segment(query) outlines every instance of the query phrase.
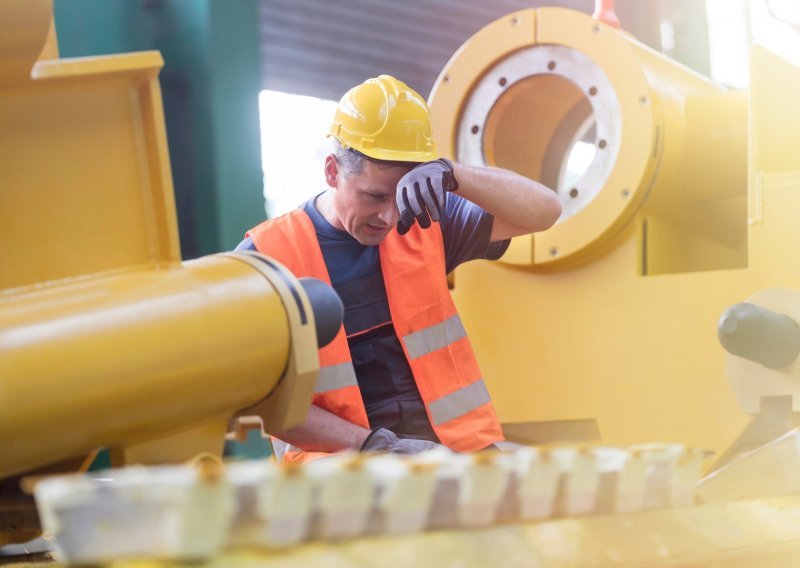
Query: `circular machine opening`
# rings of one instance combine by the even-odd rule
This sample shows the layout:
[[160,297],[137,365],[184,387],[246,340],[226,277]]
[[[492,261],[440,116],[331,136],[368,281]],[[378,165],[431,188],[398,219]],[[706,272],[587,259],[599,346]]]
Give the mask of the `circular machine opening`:
[[562,221],[580,212],[600,193],[615,163],[619,149],[620,109],[616,94],[604,72],[585,54],[566,46],[543,44],[517,51],[500,61],[483,75],[468,96],[460,118],[457,142],[458,160],[467,164],[496,166],[511,170],[543,183],[558,193],[562,203]]
[[600,187],[581,183],[597,152],[596,120],[589,100],[578,86],[567,79],[556,75],[535,75],[519,81],[500,96],[490,110],[486,120],[482,145],[486,163],[514,171],[544,184],[557,192],[563,204],[562,220],[578,212],[599,192]]

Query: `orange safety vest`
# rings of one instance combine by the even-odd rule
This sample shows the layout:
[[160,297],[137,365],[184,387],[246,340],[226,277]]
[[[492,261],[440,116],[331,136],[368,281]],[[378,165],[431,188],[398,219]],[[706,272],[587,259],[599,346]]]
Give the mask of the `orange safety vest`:
[[[443,238],[438,223],[426,230],[416,224],[403,237],[393,229],[379,245],[380,262],[392,321],[425,406],[432,427],[443,444],[456,451],[477,451],[504,438],[474,354],[447,285]],[[301,208],[277,218],[266,221],[247,232],[257,250],[278,260],[298,277],[314,277],[332,285],[311,219]],[[359,426],[370,428],[353,365],[343,325],[333,341],[319,350],[320,370],[313,403]],[[290,446],[283,459],[287,461],[301,461],[329,455],[325,453],[306,452]]]

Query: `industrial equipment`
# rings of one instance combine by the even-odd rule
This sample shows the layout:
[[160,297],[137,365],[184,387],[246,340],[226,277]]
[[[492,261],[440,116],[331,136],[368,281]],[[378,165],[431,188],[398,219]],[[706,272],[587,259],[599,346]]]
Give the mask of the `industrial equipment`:
[[277,431],[303,422],[318,375],[317,346],[329,342],[341,326],[341,305],[333,289],[313,279],[300,281],[275,261],[255,253],[227,253],[181,263],[158,77],[162,61],[157,52],[68,60],[58,60],[50,0],[2,0],[0,7],[0,173],[0,488],[0,543],[28,538],[39,529],[31,505],[19,492],[19,477],[86,468],[99,448],[109,448],[114,465],[181,462],[201,452],[221,453],[228,425],[235,414],[258,415],[262,426]]
[[[204,559],[219,552],[218,565],[466,565],[795,565],[800,551],[797,432],[784,433],[796,424],[800,267],[790,262],[800,239],[795,213],[800,207],[800,161],[791,148],[800,124],[800,71],[761,48],[753,48],[751,88],[747,92],[725,90],[647,48],[625,33],[576,11],[542,7],[510,14],[481,30],[451,58],[430,97],[438,148],[461,162],[503,166],[550,184],[564,201],[564,216],[551,231],[515,240],[501,263],[472,263],[458,268],[454,294],[507,433],[529,442],[601,439],[605,446],[550,447],[498,454],[420,456],[410,460],[348,455],[291,469],[264,462],[247,464],[111,470],[106,480],[67,476],[42,481],[37,491],[69,560],[92,561],[114,557],[104,540],[69,518],[124,532],[127,506],[138,515],[129,535],[140,553]],[[278,428],[301,420],[311,396],[316,368],[313,308],[301,284],[268,257],[226,254],[180,263],[157,78],[161,58],[155,53],[58,61],[48,1],[0,0],[0,176],[0,468],[1,490],[17,484],[19,476],[74,469],[98,446],[112,447],[117,464],[179,462],[201,451],[218,451],[230,416],[260,414],[256,423]],[[30,519],[0,490],[0,543],[30,535],[37,527],[10,523]],[[705,453],[689,447],[713,450],[719,467],[692,495]],[[158,512],[182,511],[181,515],[147,516],[144,502]],[[174,532],[147,532],[165,518]],[[241,552],[241,546],[267,546],[268,552]],[[681,444],[643,444],[670,439]]]
[[[744,92],[722,88],[640,43],[635,38],[578,12],[553,7],[515,12],[484,27],[455,53],[440,75],[429,97],[437,145],[446,156],[466,163],[494,165],[511,169],[546,183],[560,194],[565,211],[556,226],[543,233],[515,239],[501,262],[465,264],[456,271],[454,297],[476,351],[501,420],[529,441],[600,438],[604,443],[625,444],[672,439],[721,454],[744,428],[760,400],[741,410],[725,375],[716,322],[726,309],[767,288],[800,289],[800,265],[792,261],[800,240],[795,214],[799,210],[800,160],[795,150],[800,121],[800,70],[763,48],[752,47],[750,88]],[[769,309],[792,315],[791,305],[772,301]],[[791,381],[794,366],[771,373]]]

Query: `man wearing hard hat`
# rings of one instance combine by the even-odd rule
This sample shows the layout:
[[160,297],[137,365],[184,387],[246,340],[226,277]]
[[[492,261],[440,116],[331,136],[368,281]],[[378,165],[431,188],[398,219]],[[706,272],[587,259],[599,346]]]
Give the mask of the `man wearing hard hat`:
[[337,149],[324,160],[328,189],[293,211],[252,228],[238,248],[256,250],[285,264],[297,277],[311,276],[331,284],[345,304],[344,323],[334,341],[319,350],[320,372],[309,415],[303,425],[275,434],[286,461],[301,461],[352,448],[412,454],[442,444],[456,451],[477,451],[503,439],[500,425],[466,334],[448,290],[446,275],[462,262],[477,259],[497,259],[505,252],[511,237],[547,229],[559,218],[561,207],[556,194],[537,182],[505,170],[464,166],[438,157],[433,143],[428,105],[419,94],[392,76],[381,75],[351,89],[339,102],[330,133]]

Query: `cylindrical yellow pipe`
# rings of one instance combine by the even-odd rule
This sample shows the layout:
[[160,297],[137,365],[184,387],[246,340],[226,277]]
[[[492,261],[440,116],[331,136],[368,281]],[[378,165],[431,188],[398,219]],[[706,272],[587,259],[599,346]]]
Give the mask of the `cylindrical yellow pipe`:
[[280,297],[266,278],[252,267],[231,257],[214,256],[188,262],[177,269],[133,272],[38,290],[6,300],[0,311],[0,449],[0,478],[78,455],[98,446],[121,447],[205,421],[230,417],[234,411],[257,402],[273,390],[286,368],[290,339],[287,316]]
[[[725,90],[629,37],[579,12],[557,8],[520,10],[488,25],[467,41],[446,65],[430,95],[436,142],[441,152],[467,164],[501,166],[542,182],[560,194],[564,212],[558,223],[546,233],[515,239],[503,262],[540,268],[562,268],[595,259],[617,241],[615,237],[638,215],[659,217],[661,229],[687,233],[694,238],[714,240],[720,247],[733,250],[729,264],[702,268],[729,268],[743,265],[746,260],[743,244],[746,233],[746,95]],[[655,269],[662,273],[684,268],[678,260],[658,258]]]

